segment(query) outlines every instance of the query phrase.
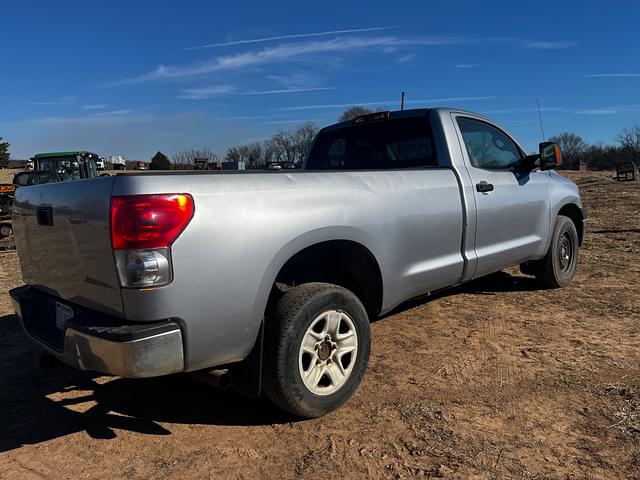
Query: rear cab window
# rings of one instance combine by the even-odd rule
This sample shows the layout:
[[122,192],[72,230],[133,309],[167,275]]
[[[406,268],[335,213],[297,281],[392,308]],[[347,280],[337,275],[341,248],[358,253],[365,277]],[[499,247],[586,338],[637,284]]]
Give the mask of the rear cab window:
[[367,123],[351,125],[320,133],[307,160],[306,170],[339,170],[436,168],[438,166],[433,137],[427,116],[401,118],[377,120]]

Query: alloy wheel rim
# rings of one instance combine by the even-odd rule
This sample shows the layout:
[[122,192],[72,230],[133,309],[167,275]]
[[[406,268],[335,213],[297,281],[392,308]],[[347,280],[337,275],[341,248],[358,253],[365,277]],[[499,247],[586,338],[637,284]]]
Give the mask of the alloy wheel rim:
[[314,319],[303,336],[299,352],[299,372],[305,386],[311,393],[322,396],[333,394],[341,388],[348,380],[353,370],[358,352],[358,341],[357,332],[353,320],[344,312],[335,309],[323,312]]

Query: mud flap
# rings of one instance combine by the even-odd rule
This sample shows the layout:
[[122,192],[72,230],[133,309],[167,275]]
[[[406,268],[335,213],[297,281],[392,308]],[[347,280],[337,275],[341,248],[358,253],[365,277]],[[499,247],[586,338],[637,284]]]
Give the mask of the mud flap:
[[251,398],[259,398],[261,391],[262,365],[263,337],[264,320],[261,323],[257,338],[253,348],[246,358],[241,362],[232,366],[230,369],[233,381],[232,388],[242,395]]

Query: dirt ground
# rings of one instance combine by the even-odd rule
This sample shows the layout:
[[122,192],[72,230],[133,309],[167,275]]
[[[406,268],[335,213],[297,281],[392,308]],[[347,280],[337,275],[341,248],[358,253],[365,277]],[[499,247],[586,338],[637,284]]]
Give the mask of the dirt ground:
[[26,339],[11,309],[6,290],[22,283],[16,252],[0,253],[0,478],[251,478],[403,478],[418,477],[538,479],[549,478],[640,478],[640,182],[615,183],[609,173],[573,173],[590,213],[589,231],[574,283],[566,290],[539,290],[534,281],[514,268],[428,300],[414,303],[372,325],[373,343],[369,370],[359,391],[345,406],[327,417],[309,421],[294,421],[263,400],[251,401],[232,393],[221,393],[186,376],[135,381],[78,372],[65,367],[46,369],[39,367],[39,351]]

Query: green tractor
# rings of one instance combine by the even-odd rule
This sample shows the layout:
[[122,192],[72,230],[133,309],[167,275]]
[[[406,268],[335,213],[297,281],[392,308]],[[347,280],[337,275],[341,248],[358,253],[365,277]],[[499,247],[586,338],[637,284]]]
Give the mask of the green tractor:
[[55,173],[59,177],[58,181],[62,181],[93,178],[97,176],[97,162],[101,159],[98,155],[94,153],[86,151],[72,151],[70,152],[53,152],[36,154],[32,159],[34,163],[34,171]]
[[9,236],[12,232],[11,216],[12,206],[16,188],[39,184],[93,178],[97,176],[97,163],[100,158],[97,154],[86,151],[72,151],[68,152],[53,152],[36,154],[31,160],[33,164],[33,169],[18,173],[14,176],[12,184],[0,184],[0,239]]

